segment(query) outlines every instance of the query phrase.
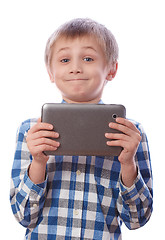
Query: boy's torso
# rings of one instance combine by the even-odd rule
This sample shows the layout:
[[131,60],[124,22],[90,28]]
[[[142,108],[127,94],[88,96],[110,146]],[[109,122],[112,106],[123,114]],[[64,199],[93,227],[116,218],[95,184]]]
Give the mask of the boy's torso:
[[[116,202],[119,192],[119,184],[118,177],[119,179],[120,166],[118,161],[114,161],[112,158],[108,159],[104,159],[103,157],[83,156],[78,157],[74,156],[73,157],[67,156],[57,156],[55,157],[50,157],[47,165],[48,181],[48,191],[42,215],[43,215],[43,221],[39,224],[44,224],[45,219],[44,218],[49,215],[52,224],[48,224],[48,228],[52,228],[49,232],[54,231],[54,234],[60,235],[62,237],[72,233],[72,237],[87,239],[102,239],[102,234],[107,232],[107,237],[111,231],[107,229],[109,225],[110,229],[113,221],[113,227],[118,228]],[[52,227],[52,225],[58,226],[57,229]],[[98,238],[94,237],[97,231]],[[89,237],[89,232],[92,235]],[[98,226],[96,227],[97,222]]]
[[[46,198],[44,205],[38,224],[31,233],[27,231],[27,239],[32,239],[36,234],[38,235],[42,232],[42,234],[58,236],[61,237],[56,239],[65,239],[66,236],[72,236],[72,239],[120,239],[120,222],[116,205],[119,193],[119,186],[120,164],[117,157],[77,156],[50,156],[47,165],[47,171],[48,181]],[[110,238],[110,231],[113,236],[115,231],[119,237]],[[36,123],[35,118],[30,123],[31,126]]]

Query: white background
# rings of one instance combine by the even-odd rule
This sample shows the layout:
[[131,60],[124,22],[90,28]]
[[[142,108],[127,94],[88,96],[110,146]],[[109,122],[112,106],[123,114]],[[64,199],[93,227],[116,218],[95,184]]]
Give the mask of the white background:
[[17,223],[11,211],[9,199],[10,176],[12,165],[14,152],[16,131],[21,122],[32,117],[39,117],[42,104],[46,102],[61,102],[61,97],[54,85],[50,83],[44,64],[44,51],[46,42],[51,33],[60,25],[66,21],[78,17],[89,17],[107,26],[112,31],[116,38],[119,45],[120,52],[118,73],[114,80],[106,86],[103,98],[104,103],[121,103],[127,107],[127,117],[134,119],[142,123],[149,139],[154,179],[154,211],[150,220],[145,226],[140,229],[134,231],[130,231],[123,227],[123,240],[150,239],[164,238],[164,217],[165,213],[164,206],[164,170],[165,166],[164,149],[164,133],[164,91],[165,69],[164,64],[165,46],[165,24],[164,0],[153,0],[85,0],[81,1],[75,0],[64,0],[60,1],[46,0],[16,0],[12,1],[6,0],[0,2],[0,116],[0,128],[1,126],[0,139],[1,164],[0,171],[0,190],[1,238],[16,240],[23,239],[25,229]]

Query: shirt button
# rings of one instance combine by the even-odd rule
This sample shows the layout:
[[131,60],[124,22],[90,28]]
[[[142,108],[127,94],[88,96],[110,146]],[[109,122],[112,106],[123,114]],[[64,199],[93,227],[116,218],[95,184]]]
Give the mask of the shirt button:
[[36,208],[37,206],[37,204],[33,204],[33,207]]
[[74,215],[79,215],[79,210],[75,209],[74,210]]
[[81,174],[80,170],[77,170],[76,172],[77,176],[81,175]]

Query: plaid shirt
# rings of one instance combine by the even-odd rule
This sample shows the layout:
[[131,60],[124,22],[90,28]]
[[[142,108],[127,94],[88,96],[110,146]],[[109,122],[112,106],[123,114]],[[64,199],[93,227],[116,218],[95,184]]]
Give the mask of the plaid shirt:
[[79,156],[50,156],[47,165],[46,177],[44,182],[36,185],[32,182],[28,176],[28,170],[32,157],[28,149],[26,141],[27,132],[37,121],[37,119],[31,119],[22,123],[18,131],[15,156],[12,172],[10,199],[13,212],[16,218],[23,226],[27,228],[25,239],[39,240],[62,240],[91,239],[116,240],[121,239],[121,225],[123,221],[129,229],[135,229],[141,227],[149,220],[152,210],[152,175],[148,145],[146,136],[140,124],[133,122],[141,132],[142,139],[135,158],[138,169],[138,175],[132,187],[128,188],[122,184],[120,176],[120,164],[117,157]]

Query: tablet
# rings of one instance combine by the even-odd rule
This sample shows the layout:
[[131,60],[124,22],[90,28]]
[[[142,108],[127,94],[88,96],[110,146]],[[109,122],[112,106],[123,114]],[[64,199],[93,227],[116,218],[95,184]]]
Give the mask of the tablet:
[[126,110],[123,105],[109,104],[87,104],[49,103],[45,103],[42,108],[42,114],[41,118],[42,122],[51,123],[54,127],[54,131],[58,132],[60,136],[58,140],[60,143],[60,147],[55,151],[49,151],[43,152],[47,155],[53,155],[86,156],[117,156],[122,152],[122,147],[114,146],[111,147],[106,145],[108,139],[104,136],[106,132],[119,133],[119,131],[112,129],[108,126],[110,122],[115,122],[116,117],[126,117]]

